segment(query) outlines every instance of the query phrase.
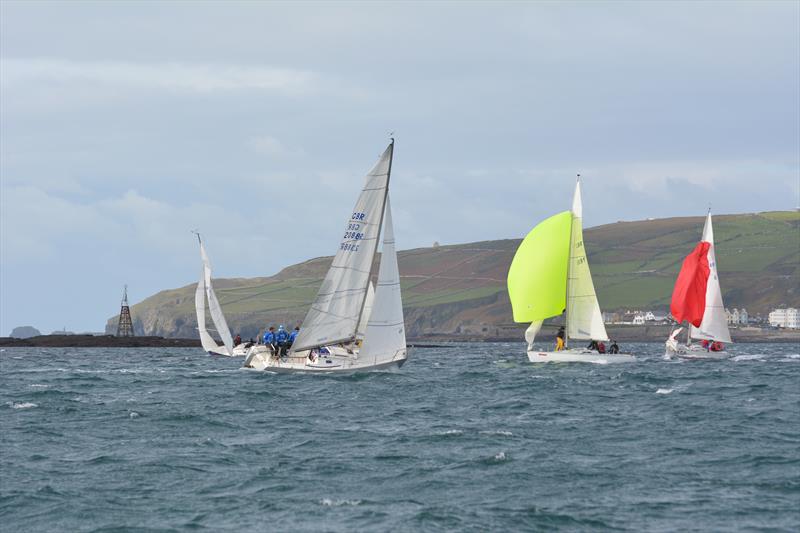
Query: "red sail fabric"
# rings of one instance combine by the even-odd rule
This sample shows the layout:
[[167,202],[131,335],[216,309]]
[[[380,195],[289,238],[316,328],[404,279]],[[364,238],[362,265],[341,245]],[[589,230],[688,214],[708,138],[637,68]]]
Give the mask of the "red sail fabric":
[[706,298],[706,286],[710,271],[708,263],[708,251],[711,246],[709,242],[701,241],[685,259],[675,284],[671,302],[671,312],[673,316],[679,323],[685,320],[698,328],[701,324],[705,310]]

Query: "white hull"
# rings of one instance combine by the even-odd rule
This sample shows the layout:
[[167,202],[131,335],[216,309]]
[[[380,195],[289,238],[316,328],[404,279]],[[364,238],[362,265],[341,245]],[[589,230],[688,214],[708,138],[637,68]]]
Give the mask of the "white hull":
[[373,371],[398,369],[407,361],[407,349],[399,350],[390,360],[384,360],[380,363],[359,359],[357,353],[349,354],[342,350],[337,350],[343,353],[316,356],[312,361],[308,351],[300,352],[280,359],[268,348],[262,345],[258,345],[251,350],[243,366],[257,370],[281,373],[293,373],[302,372],[306,373],[343,374]]
[[244,357],[247,355],[249,348],[246,348],[244,343],[234,347],[232,354],[228,354],[221,349],[217,351],[213,350],[206,352],[210,355],[222,356],[227,357]]
[[533,363],[554,362],[575,362],[599,364],[608,364],[629,363],[636,362],[636,358],[632,355],[626,354],[601,354],[595,351],[578,349],[569,349],[560,351],[527,351],[529,361]]
[[675,343],[673,344],[667,340],[665,358],[676,358],[690,360],[721,360],[729,358],[730,354],[726,351],[710,351],[698,344],[690,344],[688,345]]

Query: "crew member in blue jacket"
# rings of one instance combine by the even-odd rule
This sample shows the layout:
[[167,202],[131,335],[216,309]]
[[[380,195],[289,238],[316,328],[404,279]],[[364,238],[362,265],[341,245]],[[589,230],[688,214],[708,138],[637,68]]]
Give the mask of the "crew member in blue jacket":
[[289,339],[289,333],[285,329],[283,325],[280,325],[277,333],[275,337],[278,347],[278,351],[279,357],[283,357],[286,354],[287,346]]
[[292,332],[290,333],[288,347],[291,348],[291,347],[294,343],[296,339],[299,334],[300,328],[299,326],[296,326]]
[[265,345],[270,346],[274,354],[276,351],[276,345],[277,347],[276,341],[275,328],[271,325],[268,330],[264,333],[263,340]]

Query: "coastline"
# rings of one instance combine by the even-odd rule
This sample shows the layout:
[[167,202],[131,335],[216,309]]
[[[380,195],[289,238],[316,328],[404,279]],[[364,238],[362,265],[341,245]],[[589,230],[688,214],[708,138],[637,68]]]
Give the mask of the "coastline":
[[[118,337],[111,335],[44,335],[25,339],[0,336],[0,347],[106,347],[113,348],[164,347],[200,347],[200,339],[186,338],[168,338],[156,336]],[[513,327],[488,335],[440,333],[433,333],[411,336],[407,340],[409,347],[425,347],[458,342],[474,343],[493,342],[524,342],[524,328]],[[649,325],[645,326],[607,325],[609,337],[620,342],[665,342],[674,326],[669,325]],[[734,343],[795,343],[800,345],[800,330],[784,330],[751,328],[731,329],[731,335]],[[555,342],[556,326],[546,326],[537,338],[538,342]]]

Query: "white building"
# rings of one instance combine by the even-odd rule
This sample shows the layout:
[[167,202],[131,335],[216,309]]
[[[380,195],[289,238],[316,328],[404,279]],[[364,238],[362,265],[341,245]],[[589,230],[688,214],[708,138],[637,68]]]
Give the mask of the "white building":
[[645,323],[645,315],[643,314],[636,314],[633,319],[633,324],[638,325],[644,325]]
[[776,309],[769,313],[768,320],[771,326],[778,327],[796,329],[800,329],[800,317],[797,309],[793,308],[787,308],[785,309]]
[[739,323],[743,325],[747,325],[749,322],[749,317],[748,313],[745,308],[742,308],[739,312]]

